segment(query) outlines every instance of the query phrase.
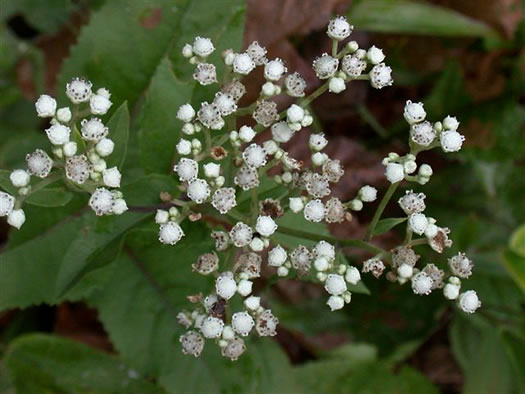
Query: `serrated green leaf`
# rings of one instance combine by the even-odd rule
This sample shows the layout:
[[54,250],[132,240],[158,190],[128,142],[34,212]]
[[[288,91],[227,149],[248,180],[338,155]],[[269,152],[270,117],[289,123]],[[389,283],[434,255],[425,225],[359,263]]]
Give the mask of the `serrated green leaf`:
[[484,23],[468,17],[453,10],[423,2],[406,0],[367,0],[358,2],[350,8],[348,15],[350,22],[359,30],[390,33],[401,33],[444,36],[490,36],[496,34],[494,30]]
[[399,224],[400,224],[406,221],[408,219],[405,217],[403,218],[388,218],[380,220],[377,224],[373,232],[373,235],[380,235],[387,232]]
[[42,334],[31,334],[18,338],[10,344],[5,360],[8,371],[18,394],[31,394],[39,392],[60,393],[120,393],[125,394],[159,393],[163,392],[160,388],[142,378],[136,371],[126,366],[115,357],[68,339]]
[[115,166],[121,169],[123,168],[128,147],[130,122],[129,112],[126,100],[112,116],[107,125],[109,132],[108,136],[116,144],[113,152],[106,160],[108,167],[113,167]]

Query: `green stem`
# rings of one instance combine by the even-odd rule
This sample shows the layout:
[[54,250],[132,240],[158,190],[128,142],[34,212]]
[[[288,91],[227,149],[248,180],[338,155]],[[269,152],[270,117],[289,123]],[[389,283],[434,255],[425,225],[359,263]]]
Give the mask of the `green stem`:
[[330,235],[316,234],[294,229],[279,225],[277,232],[283,234],[315,241],[319,241],[323,240],[338,244],[342,246],[348,246],[369,251],[378,254],[388,254],[388,252],[368,242],[360,240],[352,239],[338,239]]
[[384,138],[388,133],[386,129],[380,124],[372,113],[368,109],[365,105],[361,104],[357,106],[357,111],[363,120],[370,125],[370,126],[380,137]]
[[414,240],[413,240],[407,243],[406,246],[412,246],[423,245],[428,243],[428,240],[425,238],[419,238]]
[[334,39],[333,38],[332,45],[332,55],[333,57],[337,57],[338,53],[338,41]]
[[390,185],[375,213],[371,223],[369,226],[365,235],[365,240],[369,240],[372,238],[374,230],[377,224],[380,219],[383,212],[390,199],[396,190],[399,185],[399,182]]
[[314,91],[299,104],[302,108],[306,107],[314,100],[328,90],[329,83],[327,82],[326,82]]

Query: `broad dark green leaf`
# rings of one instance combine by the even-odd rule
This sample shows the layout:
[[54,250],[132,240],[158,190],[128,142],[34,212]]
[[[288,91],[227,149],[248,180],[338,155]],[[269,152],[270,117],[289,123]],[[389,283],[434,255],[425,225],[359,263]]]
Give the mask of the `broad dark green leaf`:
[[121,169],[123,168],[127,153],[129,138],[130,118],[126,100],[112,116],[107,125],[109,132],[109,138],[111,138],[115,144],[114,152],[106,159],[109,168],[115,166]]
[[9,374],[16,388],[16,392],[22,394],[28,394],[48,392],[53,393],[116,393],[128,394],[159,393],[163,392],[160,388],[142,378],[138,372],[128,367],[115,357],[74,341],[49,335],[37,334],[32,334],[18,338],[10,344],[5,360]]
[[521,255],[525,257],[525,224],[524,224],[519,227],[519,228],[515,230],[511,237],[509,246],[512,250]]
[[373,232],[373,235],[380,235],[387,232],[399,224],[400,224],[406,221],[408,219],[405,217],[403,218],[388,218],[380,220],[377,224]]
[[461,14],[451,9],[446,8],[419,1],[401,0],[362,0],[350,8],[348,15],[350,22],[359,30],[363,30],[390,33],[401,33],[443,36],[487,36],[495,34],[494,30],[484,23]]
[[[84,274],[109,262],[118,254],[119,245],[115,253],[110,253],[108,259],[101,259],[101,254],[109,247],[116,243],[130,230],[145,220],[152,217],[154,210],[150,212],[137,213],[132,211],[119,216],[97,218],[91,211],[83,217],[81,231],[77,234],[77,238],[64,250],[64,255],[61,266],[56,279],[56,296],[60,297],[75,284]],[[158,204],[160,192],[173,188],[172,180],[167,177],[156,176],[143,178],[123,187],[122,191],[130,206],[138,205]]]

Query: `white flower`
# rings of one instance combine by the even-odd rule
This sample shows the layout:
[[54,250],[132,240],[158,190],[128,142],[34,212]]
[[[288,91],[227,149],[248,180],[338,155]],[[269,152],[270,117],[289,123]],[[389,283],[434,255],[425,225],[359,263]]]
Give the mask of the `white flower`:
[[330,20],[327,31],[327,35],[331,38],[340,41],[346,39],[351,33],[353,29],[353,26],[349,24],[345,16],[338,16],[331,20]]
[[97,118],[91,118],[90,120],[84,119],[81,123],[81,130],[82,136],[85,140],[97,142],[101,140],[107,136],[108,132],[108,128],[104,126],[101,120]]
[[323,220],[325,216],[325,208],[321,200],[315,199],[308,202],[304,208],[304,216],[306,220],[313,222],[319,222]]
[[267,52],[266,48],[262,47],[257,41],[253,41],[248,47],[246,50],[246,52],[250,57],[256,65],[262,65],[266,63],[267,61],[266,57],[265,57]]
[[217,78],[216,69],[215,65],[207,63],[199,63],[196,68],[194,72],[193,77],[200,85],[206,86],[217,82]]
[[93,210],[96,214],[98,216],[110,214],[112,213],[112,210],[115,199],[113,194],[108,190],[104,188],[97,188],[93,193],[89,201],[89,205]]
[[269,97],[276,95],[280,91],[280,87],[271,82],[267,82],[263,84],[261,88],[261,91],[264,96]]
[[63,123],[67,123],[71,120],[72,116],[71,109],[70,111],[69,107],[65,107],[57,110],[56,115],[57,118],[59,122]]
[[409,216],[408,221],[409,228],[415,233],[419,235],[420,235],[424,234],[426,229],[429,224],[428,218],[423,214],[421,213],[414,213]]
[[246,312],[238,312],[232,315],[232,326],[235,332],[242,336],[247,336],[255,325],[254,321],[250,314]]
[[66,85],[66,94],[73,103],[78,104],[83,102],[87,102],[90,98],[92,94],[91,87],[92,89],[92,83],[83,79],[79,78],[74,78],[71,82]]
[[118,198],[120,199],[116,199],[113,205],[113,214],[117,215],[121,215],[122,214],[128,210],[128,207],[126,202],[124,199]]
[[429,121],[424,121],[424,122],[413,124],[411,128],[410,133],[411,138],[416,144],[427,147],[433,142],[436,136],[435,132],[432,126]]
[[447,116],[443,121],[443,126],[445,130],[457,131],[455,130],[457,130],[459,126],[459,122],[457,121],[456,117]]
[[206,177],[211,178],[217,178],[220,174],[220,164],[219,164],[212,162],[208,163],[203,166],[204,172]]
[[97,144],[95,149],[100,156],[103,157],[109,156],[113,151],[115,146],[114,142],[110,139],[106,138],[102,138]]
[[245,162],[248,165],[255,168],[260,168],[266,164],[266,153],[263,147],[257,144],[253,143],[244,150],[242,155]]
[[236,247],[243,247],[248,245],[252,240],[253,236],[253,232],[251,228],[247,225],[239,221],[230,231],[230,237],[232,241]]
[[50,96],[44,94],[39,97],[35,104],[36,111],[38,116],[43,118],[48,117],[53,117],[55,114],[57,106],[56,100]]
[[356,211],[360,211],[363,209],[363,205],[364,206],[362,201],[358,199],[353,199],[355,200],[351,200],[348,207],[352,210]]
[[316,166],[321,166],[329,160],[329,158],[327,154],[320,152],[315,152],[311,157],[312,163]]
[[236,338],[232,340],[227,342],[221,351],[221,355],[228,358],[233,361],[237,360],[241,355],[245,352],[246,348],[244,341],[240,338]]
[[289,123],[300,123],[303,119],[305,115],[305,112],[303,108],[295,104],[292,104],[287,110],[287,119]]
[[170,221],[161,225],[159,229],[159,238],[160,242],[164,244],[175,245],[185,235],[180,225],[172,221]]
[[412,190],[408,190],[405,195],[398,200],[400,206],[407,215],[415,213],[419,213],[424,211],[426,207],[425,200],[426,196],[422,193],[413,193]]
[[74,156],[77,152],[78,149],[77,144],[76,142],[70,141],[63,145],[62,149],[64,154],[66,157],[70,157]]
[[399,266],[397,270],[398,275],[402,278],[407,279],[411,278],[413,274],[413,268],[411,265],[404,263]]
[[262,215],[257,218],[256,226],[255,228],[258,233],[264,237],[268,237],[272,235],[276,230],[278,226],[277,225],[273,219],[269,216],[262,216]]
[[315,256],[320,257],[324,257],[328,259],[329,261],[333,261],[335,258],[335,247],[326,241],[323,240],[318,242],[315,246],[313,251],[314,251]]
[[181,158],[177,165],[174,167],[174,171],[178,174],[180,180],[184,182],[189,181],[196,178],[198,174],[198,164],[195,160],[186,158]]
[[216,280],[216,291],[217,295],[225,299],[225,300],[229,300],[234,295],[237,290],[237,285],[235,281],[231,272],[223,272]]
[[14,186],[18,188],[24,187],[28,185],[30,181],[30,175],[27,171],[19,169],[11,172],[10,176],[10,180],[13,185]]
[[365,61],[355,54],[351,55],[344,55],[342,63],[342,69],[348,76],[352,78],[356,78],[360,76],[365,70],[367,66],[366,60]]
[[380,89],[387,86],[391,86],[393,84],[393,80],[391,76],[392,69],[388,66],[382,63],[373,67],[369,74],[371,86],[377,89]]
[[314,260],[314,266],[317,271],[321,271],[321,272],[325,271],[330,267],[330,263],[326,257],[319,257]]
[[211,316],[207,316],[203,321],[200,329],[204,337],[210,339],[219,338],[221,335],[224,327],[224,323],[221,319]]
[[180,139],[176,146],[177,153],[180,155],[188,155],[191,153],[192,147],[191,141],[184,139]]
[[168,222],[170,216],[168,211],[158,209],[155,216],[155,222],[158,224],[164,224]]
[[465,137],[456,131],[452,130],[444,132],[440,134],[440,140],[441,146],[444,152],[456,152],[460,150],[465,139]]
[[272,125],[271,129],[272,135],[273,140],[279,143],[285,143],[289,141],[293,136],[294,135],[294,131],[290,128],[287,122],[283,121],[276,123]]
[[189,59],[189,58],[193,57],[193,49],[191,44],[186,43],[183,47],[181,51],[181,53],[183,56],[184,57]]
[[59,124],[53,124],[50,128],[46,129],[46,133],[50,141],[54,145],[63,145],[69,141],[70,137],[70,133],[71,131],[69,127]]
[[47,154],[47,153],[39,149],[34,152],[26,155],[26,160],[28,168],[28,172],[32,175],[42,178],[47,177],[51,170],[53,165],[53,161]]
[[328,299],[327,304],[330,307],[331,311],[339,310],[343,308],[345,303],[343,298],[339,296],[332,296]]
[[223,92],[217,92],[214,99],[214,104],[216,105],[220,112],[222,116],[226,116],[231,114],[237,110],[237,105],[235,101],[231,95]]
[[113,167],[103,171],[103,181],[106,186],[116,188],[120,187],[121,178],[121,174],[117,167]]
[[252,291],[253,282],[248,280],[242,280],[238,283],[237,288],[237,292],[244,297],[248,296]]
[[433,280],[429,275],[424,272],[419,272],[412,277],[412,289],[415,294],[422,295],[426,295],[430,294],[432,290]]
[[454,300],[458,298],[460,290],[460,286],[455,284],[449,283],[444,286],[443,292],[444,296],[444,297],[450,300]]
[[402,181],[404,178],[404,169],[403,165],[396,163],[387,163],[385,171],[385,175],[387,179],[390,183],[396,183]]
[[8,216],[7,220],[8,224],[18,229],[20,229],[23,224],[25,223],[26,219],[24,211],[21,209],[16,209],[11,211]]
[[199,121],[205,126],[211,129],[216,130],[221,129],[224,125],[224,121],[221,116],[220,112],[217,106],[213,103],[210,104],[206,102],[203,102],[197,114]]
[[86,155],[80,155],[78,156],[73,156],[67,159],[65,164],[66,176],[68,179],[78,184],[84,184],[88,180],[93,168]]
[[15,198],[9,194],[4,192],[0,191],[0,217],[8,216],[12,211],[14,207],[15,203]]
[[190,180],[187,189],[187,194],[190,199],[195,202],[199,204],[203,203],[210,195],[211,191],[209,185],[205,180],[199,178]]
[[423,164],[419,167],[418,174],[423,177],[429,178],[432,176],[433,172],[432,168],[430,165],[426,164]]
[[289,269],[288,268],[284,266],[279,266],[277,270],[277,275],[280,277],[284,277],[288,275],[289,271]]
[[285,83],[286,91],[290,96],[295,97],[304,97],[304,91],[306,87],[306,81],[301,77],[299,73],[296,72],[288,75],[285,79]]
[[201,353],[204,347],[205,342],[201,335],[194,331],[188,331],[179,338],[180,343],[181,342],[183,353],[187,355],[192,355],[197,358]]
[[278,58],[270,61],[265,64],[264,73],[265,79],[272,81],[277,81],[286,73],[287,69],[284,64],[282,60]]
[[424,109],[423,103],[419,102],[420,103],[413,103],[412,101],[408,100],[405,105],[404,110],[404,117],[408,123],[412,125],[412,124],[417,123],[424,121],[426,116],[426,112]]
[[193,52],[198,56],[202,57],[206,57],[210,55],[215,49],[215,48],[212,42],[209,38],[205,38],[199,37],[197,36],[194,41],[192,48]]
[[260,305],[260,297],[252,296],[250,296],[244,300],[244,305],[245,305],[247,309],[254,311],[258,309]]
[[361,279],[360,273],[358,269],[356,267],[350,266],[348,266],[345,275],[345,280],[349,283],[353,285],[356,285]]
[[239,74],[246,75],[250,73],[255,67],[256,66],[254,62],[250,56],[246,53],[242,53],[236,55],[233,62],[233,70],[234,72]]
[[176,117],[183,122],[188,123],[192,121],[195,116],[195,111],[191,105],[187,103],[179,107],[178,111],[177,112]]
[[337,70],[339,62],[339,60],[325,53],[316,58],[313,63],[313,68],[316,74],[319,79],[327,79],[333,76]]
[[286,250],[279,245],[269,251],[268,256],[268,263],[270,266],[279,267],[283,265],[286,262],[287,256]]
[[[258,315],[256,322],[256,329],[257,333],[261,336],[274,336],[277,334],[276,330],[279,320],[272,314],[271,310],[267,309],[262,312],[262,313]],[[280,267],[283,268],[285,267]]]
[[329,294],[337,296],[343,294],[347,290],[347,286],[345,280],[342,275],[334,274],[329,274],[325,282],[325,289]]
[[326,147],[328,143],[328,141],[325,137],[324,133],[318,133],[316,134],[311,134],[309,140],[309,147],[314,151],[320,151]]
[[91,113],[95,115],[102,115],[106,114],[112,105],[112,103],[109,98],[103,95],[96,94],[96,95],[91,96],[90,101],[90,105]]
[[374,46],[372,46],[368,50],[366,55],[368,59],[372,64],[376,65],[380,63],[385,59],[385,55],[381,49]]
[[377,189],[368,185],[364,185],[359,191],[359,196],[362,202],[372,202],[376,200],[377,198]]
[[471,260],[463,253],[457,253],[459,254],[448,259],[449,266],[452,272],[452,274],[461,278],[468,278],[472,274],[473,264]]
[[239,137],[243,142],[248,143],[252,141],[256,134],[252,127],[247,126],[243,125],[239,130]]
[[225,214],[232,209],[237,205],[235,192],[235,188],[218,188],[214,193],[212,199],[212,206],[216,209],[222,214]]
[[481,308],[481,303],[478,297],[476,292],[473,290],[469,290],[459,295],[458,304],[463,311],[467,313],[474,313],[480,306]]
[[329,81],[329,92],[336,94],[343,92],[346,88],[345,80],[341,78],[337,77],[331,77]]

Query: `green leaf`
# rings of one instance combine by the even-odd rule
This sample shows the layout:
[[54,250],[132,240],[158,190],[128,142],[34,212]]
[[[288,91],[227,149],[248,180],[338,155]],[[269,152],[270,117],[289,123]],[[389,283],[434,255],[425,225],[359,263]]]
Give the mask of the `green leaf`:
[[447,8],[441,7],[423,2],[404,0],[367,0],[357,2],[356,6],[352,6],[348,14],[349,20],[359,30],[389,33],[401,33],[444,36],[488,36],[497,34],[488,25]]
[[9,374],[19,394],[46,393],[136,393],[160,393],[164,391],[142,378],[136,371],[127,367],[115,357],[70,340],[49,335],[37,334],[32,334],[17,338],[10,345],[5,359]]
[[109,138],[111,138],[115,144],[114,152],[106,159],[109,168],[115,166],[122,170],[126,158],[126,154],[128,147],[130,121],[130,117],[126,100],[112,116],[107,125],[109,132]]
[[[325,224],[321,223],[315,223],[307,221],[302,214],[297,214],[290,211],[275,221],[279,226],[301,231],[307,234],[311,234],[317,236],[323,236],[321,235],[331,236]],[[299,236],[295,236],[281,233],[278,230],[272,237],[276,242],[281,243],[289,248],[294,248],[300,245],[302,245],[310,247],[315,245],[319,241],[316,241]]]
[[44,188],[28,196],[24,201],[26,203],[37,206],[44,207],[58,207],[63,206],[69,203],[73,199],[73,194],[69,191],[62,188]]
[[405,217],[403,218],[388,218],[380,220],[377,224],[373,232],[373,235],[380,235],[387,232],[399,224],[400,224],[406,221],[408,219]]
[[[64,256],[56,280],[56,298],[63,296],[66,291],[70,289],[88,272],[112,261],[120,249],[120,239],[130,230],[146,219],[153,215],[153,211],[142,213],[126,212],[124,215],[98,218],[90,212],[83,217],[81,230],[76,238],[64,251]],[[123,187],[122,191],[129,204],[144,205],[157,203],[161,191],[167,191],[174,187],[173,181],[168,177],[161,177],[157,176],[143,178]],[[101,259],[101,255],[107,247],[111,247],[114,243],[118,244],[117,250],[106,259]]]
[[[152,78],[141,115],[140,128],[140,155],[142,164],[147,172],[168,173],[172,170],[176,143],[180,137],[182,122],[176,118],[176,113],[179,106],[185,103],[191,103],[198,106],[202,101],[210,101],[219,87],[215,84],[208,87],[203,87],[197,84],[192,77],[194,66],[189,64],[187,60],[180,55],[180,50],[186,42],[192,42],[195,36],[211,37],[216,49],[210,58],[210,62],[220,59],[220,53],[227,48],[240,49],[241,45],[244,20],[244,0],[222,0],[218,2],[210,0],[202,0],[197,2],[193,1],[184,9],[182,19],[177,23],[178,30],[172,44],[173,51],[161,60]],[[217,71],[220,79],[221,70],[219,67]],[[215,64],[221,64],[220,60]],[[210,12],[211,7],[214,11]]]
[[512,249],[507,248],[503,251],[502,256],[503,262],[505,267],[514,281],[518,284],[521,289],[525,291],[525,256],[517,253]]
[[14,196],[18,195],[17,194],[17,188],[13,186],[11,182],[9,177],[11,172],[6,170],[0,170],[0,188],[4,190],[6,192]]

